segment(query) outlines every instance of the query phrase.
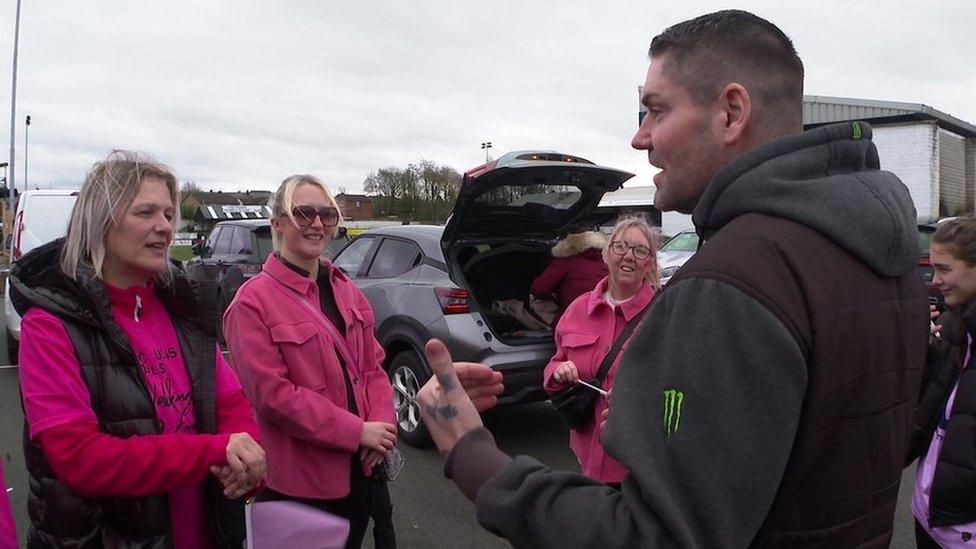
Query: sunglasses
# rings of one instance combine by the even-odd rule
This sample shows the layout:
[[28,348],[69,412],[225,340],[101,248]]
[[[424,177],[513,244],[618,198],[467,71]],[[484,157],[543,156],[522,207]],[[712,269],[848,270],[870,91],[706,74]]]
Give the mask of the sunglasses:
[[316,216],[320,218],[323,226],[328,227],[333,227],[337,225],[339,220],[339,213],[337,209],[332,207],[324,207],[318,209],[312,206],[304,205],[292,208],[292,216],[299,227],[304,229],[314,223]]
[[622,256],[626,254],[628,250],[632,250],[635,259],[642,260],[650,256],[651,250],[647,247],[640,245],[633,245],[620,241],[613,241],[610,246],[611,250],[617,255]]

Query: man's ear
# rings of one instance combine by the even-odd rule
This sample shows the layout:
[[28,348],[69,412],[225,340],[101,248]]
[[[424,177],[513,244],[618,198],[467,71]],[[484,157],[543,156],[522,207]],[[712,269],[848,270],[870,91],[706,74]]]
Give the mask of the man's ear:
[[745,87],[732,81],[724,88],[720,97],[720,108],[724,117],[724,122],[722,130],[725,145],[733,145],[740,142],[744,137],[752,116],[752,102],[749,94]]

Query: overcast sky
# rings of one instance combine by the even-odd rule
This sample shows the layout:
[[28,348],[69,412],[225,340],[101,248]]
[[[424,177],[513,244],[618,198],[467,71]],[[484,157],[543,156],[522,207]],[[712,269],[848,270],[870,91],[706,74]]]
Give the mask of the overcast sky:
[[[21,17],[17,107],[17,185],[23,186],[24,117],[30,113],[29,186],[78,186],[90,165],[114,147],[147,151],[205,189],[273,189],[288,173],[307,172],[321,176],[333,187],[358,192],[369,172],[426,158],[463,171],[484,162],[483,140],[493,142],[492,154],[527,148],[555,149],[638,174],[628,185],[651,183],[645,155],[628,147],[637,122],[637,86],[644,81],[650,39],[672,23],[730,6],[749,10],[774,22],[792,38],[806,66],[805,94],[923,103],[976,124],[976,1],[933,2],[923,8],[919,2],[786,1],[698,2],[541,0],[513,2],[403,1],[113,1],[23,0]],[[0,0],[0,162],[8,158],[11,67],[16,0]]]

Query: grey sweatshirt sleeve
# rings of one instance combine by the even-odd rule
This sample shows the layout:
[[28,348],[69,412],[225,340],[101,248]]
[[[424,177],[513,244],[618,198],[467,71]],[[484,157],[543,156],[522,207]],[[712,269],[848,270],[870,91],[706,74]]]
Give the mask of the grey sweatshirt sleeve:
[[791,451],[806,387],[806,366],[801,350],[793,337],[773,314],[738,288],[712,279],[680,279],[659,296],[622,357],[613,391],[608,427],[601,440],[609,452],[630,470],[620,493],[575,473],[553,472],[531,458],[519,457],[488,479],[476,493],[479,523],[519,547],[748,547],[771,508]]

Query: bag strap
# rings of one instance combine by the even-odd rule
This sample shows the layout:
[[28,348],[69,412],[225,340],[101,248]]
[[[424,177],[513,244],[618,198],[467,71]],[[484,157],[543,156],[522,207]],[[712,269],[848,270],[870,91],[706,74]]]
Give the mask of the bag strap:
[[356,367],[354,360],[345,340],[331,320],[327,319],[324,314],[320,309],[314,307],[305,300],[300,298],[296,291],[288,287],[273,276],[262,271],[259,276],[264,276],[280,289],[284,293],[297,303],[304,307],[329,333],[333,341],[335,348],[350,369]]
[[645,314],[650,304],[648,304],[629,321],[615,341],[610,351],[605,356],[597,373],[596,378],[602,386],[604,379],[621,348],[628,339]]

